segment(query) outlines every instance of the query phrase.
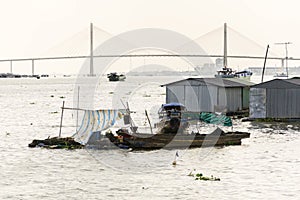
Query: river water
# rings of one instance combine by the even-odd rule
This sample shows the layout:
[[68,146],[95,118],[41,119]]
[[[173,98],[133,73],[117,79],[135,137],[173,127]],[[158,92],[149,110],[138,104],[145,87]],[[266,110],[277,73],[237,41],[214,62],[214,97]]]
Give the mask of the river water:
[[[251,138],[242,140],[242,145],[219,148],[206,148],[136,152],[120,150],[94,150],[90,149],[68,150],[52,150],[37,148],[28,148],[28,144],[34,139],[42,139],[58,135],[62,102],[65,101],[67,107],[78,107],[76,93],[78,89],[75,78],[47,78],[39,80],[29,79],[0,79],[0,163],[0,199],[300,199],[300,123],[255,123],[234,121],[234,130],[247,131],[251,133]],[[165,88],[158,86],[164,82],[168,82],[172,78],[164,77],[128,77],[125,85],[115,82],[108,82],[105,78],[97,84],[94,94],[93,108],[120,108],[121,104],[119,100],[123,98],[124,102],[128,100],[132,110],[137,112],[132,116],[140,127],[145,123],[144,109],[148,110],[153,121],[157,119],[157,109],[165,100]],[[76,131],[76,112],[65,110],[62,131],[62,136],[69,136]],[[191,173],[201,173],[206,176],[212,175],[221,179],[221,181],[201,181],[187,175]],[[88,87],[80,85],[80,102],[79,107],[88,107],[92,105],[84,98]],[[178,151],[177,166],[172,164]],[[124,93],[125,97],[119,95],[120,91]]]

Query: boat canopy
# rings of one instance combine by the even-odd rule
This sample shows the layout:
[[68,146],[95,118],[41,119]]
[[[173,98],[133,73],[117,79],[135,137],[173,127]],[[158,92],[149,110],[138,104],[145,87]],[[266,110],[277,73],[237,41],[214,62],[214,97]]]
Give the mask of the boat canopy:
[[93,133],[101,131],[109,128],[115,124],[117,120],[123,118],[123,114],[122,110],[84,110],[84,115],[79,130],[71,137],[74,137],[76,142],[78,142],[84,145],[88,143],[89,139],[93,134]]
[[175,102],[173,103],[162,104],[160,111],[161,109],[161,111],[164,110],[169,110],[173,109],[182,110],[186,110],[186,108],[183,104]]
[[173,103],[162,104],[162,107],[171,107],[169,106],[174,107],[185,107],[183,104],[175,102],[171,102]]

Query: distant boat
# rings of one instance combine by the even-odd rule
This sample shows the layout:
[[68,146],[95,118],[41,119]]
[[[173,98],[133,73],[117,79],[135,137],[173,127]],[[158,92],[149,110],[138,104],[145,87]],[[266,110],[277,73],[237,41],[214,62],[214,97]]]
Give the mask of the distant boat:
[[234,71],[230,68],[225,67],[221,70],[216,72],[218,73],[214,76],[217,78],[234,78],[235,76],[235,75]]
[[287,79],[288,75],[286,73],[282,72],[283,73],[275,73],[277,74],[273,76],[276,77],[284,77],[285,78],[286,77]]
[[251,71],[245,70],[238,72],[232,70],[232,68],[228,68],[227,65],[227,26],[225,22],[224,27],[224,49],[223,62],[223,66],[222,70],[216,72],[218,73],[214,76],[217,78],[243,78],[249,80],[253,73]]
[[238,78],[245,78],[250,80],[250,77],[254,74],[250,71],[248,70],[245,70],[237,72],[236,71],[235,76]]
[[17,74],[9,73],[0,73],[0,78],[21,78],[21,75]]
[[126,77],[124,74],[120,74],[120,75],[115,72],[111,72],[113,73],[107,74],[107,79],[108,77],[109,81],[123,81],[127,78]]
[[216,72],[218,73],[214,76],[217,78],[242,78],[250,80],[250,76],[251,77],[253,73],[251,71],[247,70],[245,70],[237,72],[234,71],[230,68],[225,67],[221,70]]

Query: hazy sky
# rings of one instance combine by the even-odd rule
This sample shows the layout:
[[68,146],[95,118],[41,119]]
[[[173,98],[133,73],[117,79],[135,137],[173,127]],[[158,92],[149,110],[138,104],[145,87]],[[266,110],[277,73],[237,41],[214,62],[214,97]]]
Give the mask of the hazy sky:
[[179,32],[192,38],[198,37],[220,26],[225,22],[231,27],[243,34],[256,41],[263,46],[277,42],[284,42],[289,41],[294,43],[290,47],[290,56],[296,57],[300,57],[300,11],[300,3],[296,0],[183,0],[98,0],[0,0],[1,5],[0,8],[1,35],[0,40],[0,59],[24,57],[33,57],[41,55],[55,45],[65,40],[79,31],[89,26],[90,21],[98,27],[114,35],[134,29],[149,27],[170,29]]

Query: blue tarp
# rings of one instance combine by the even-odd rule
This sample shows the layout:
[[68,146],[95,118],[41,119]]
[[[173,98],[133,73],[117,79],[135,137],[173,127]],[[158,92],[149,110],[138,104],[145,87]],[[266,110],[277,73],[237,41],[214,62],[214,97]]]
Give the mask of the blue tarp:
[[230,117],[223,115],[218,115],[213,113],[205,112],[183,112],[182,115],[182,119],[186,119],[189,121],[197,120],[205,122],[211,124],[219,124],[225,126],[232,126],[232,121]]

